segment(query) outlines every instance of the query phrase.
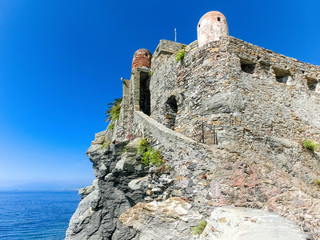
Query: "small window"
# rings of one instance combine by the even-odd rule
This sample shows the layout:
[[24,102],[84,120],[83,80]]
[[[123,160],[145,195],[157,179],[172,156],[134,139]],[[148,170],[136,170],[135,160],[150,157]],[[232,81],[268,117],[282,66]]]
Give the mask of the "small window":
[[217,17],[217,21],[220,21],[222,19],[219,17]]
[[317,89],[318,81],[316,79],[312,78],[306,77],[307,81],[307,85],[309,89],[309,90],[314,91],[318,90]]
[[253,62],[249,60],[245,59],[240,59],[241,69],[242,71],[247,73],[252,74],[254,73],[255,65],[257,65]]
[[146,52],[145,56],[148,57],[148,54]]
[[200,24],[197,26],[200,27]]
[[289,71],[287,70],[285,70],[277,68],[273,68],[274,72],[276,76],[276,81],[282,83],[286,84],[291,83],[292,79],[292,78]]

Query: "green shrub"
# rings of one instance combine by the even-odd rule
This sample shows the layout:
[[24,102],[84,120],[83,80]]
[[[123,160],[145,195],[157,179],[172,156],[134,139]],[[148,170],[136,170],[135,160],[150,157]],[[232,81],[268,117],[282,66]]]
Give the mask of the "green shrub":
[[142,139],[139,141],[137,150],[138,154],[142,154],[147,151],[147,147],[149,146],[148,142],[146,138],[145,138],[143,139]]
[[187,46],[183,46],[183,49],[180,50],[177,55],[176,60],[178,62],[183,60],[184,59],[185,51],[185,47]]
[[158,167],[164,164],[164,162],[159,152],[159,151],[156,150],[150,147],[148,147],[146,152],[144,154],[143,152],[143,157],[141,159],[141,163],[142,163],[147,166],[152,165],[154,165]]
[[155,73],[154,72],[150,70],[148,73],[149,76],[151,76]]
[[145,165],[145,166],[154,165],[158,167],[164,164],[164,160],[162,158],[161,154],[156,150],[150,147],[148,142],[147,139],[144,138],[139,141],[137,149],[138,154],[142,154],[141,163]]
[[314,140],[307,139],[309,140],[303,140],[303,144],[304,148],[305,148],[312,151],[318,151],[320,148],[320,144],[313,141]]
[[193,231],[194,235],[201,235],[205,228],[207,224],[208,223],[204,220],[201,220],[198,226],[197,226],[193,228],[192,229],[192,233]]
[[106,116],[106,122],[108,121],[110,122],[108,128],[106,129],[111,130],[115,129],[114,128],[114,125],[116,120],[119,119],[121,107],[122,98],[116,98],[113,103],[108,103],[108,110],[105,112]]
[[316,179],[315,182],[320,188],[320,179]]

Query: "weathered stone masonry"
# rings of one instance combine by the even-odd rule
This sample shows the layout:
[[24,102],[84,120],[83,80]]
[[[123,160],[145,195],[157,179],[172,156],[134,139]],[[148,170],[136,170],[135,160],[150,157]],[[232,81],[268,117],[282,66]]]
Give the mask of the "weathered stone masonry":
[[[305,138],[320,142],[320,67],[298,61],[229,36],[226,19],[220,12],[206,14],[209,25],[200,20],[198,28],[204,36],[203,40],[194,42],[185,47],[185,55],[182,61],[176,62],[176,54],[186,45],[166,40],[161,40],[152,57],[148,50],[140,49],[134,55],[130,80],[123,80],[123,98],[120,117],[113,131],[99,132],[87,153],[93,164],[97,182],[87,189],[68,231],[68,239],[114,239],[192,239],[191,227],[196,226],[201,219],[208,219],[208,225],[200,239],[223,239],[230,233],[236,234],[237,229],[224,229],[224,221],[230,227],[232,220],[228,217],[223,221],[216,215],[220,206],[230,206],[263,209],[283,216],[299,225],[290,227],[290,239],[320,239],[320,189],[314,180],[320,178],[320,156],[318,152],[309,152],[302,147],[301,143]],[[153,167],[147,169],[140,162],[135,148],[140,138],[147,138],[153,147],[159,150],[167,164],[172,166],[171,170],[160,173]],[[260,236],[276,239],[274,232],[288,236],[274,225],[269,234],[263,228]],[[128,152],[121,155],[121,150],[128,141]],[[251,217],[250,224],[254,224],[257,220]],[[112,143],[106,148],[102,148],[106,142]],[[275,216],[276,221],[284,222]]]
[[[131,75],[132,86],[136,87],[133,82],[140,78],[142,73],[146,76],[147,72],[153,73],[148,76],[151,105],[151,117],[160,123],[201,143],[231,148],[233,146],[238,149],[250,147],[259,153],[261,157],[267,159],[286,172],[300,179],[307,185],[319,176],[320,168],[320,163],[303,151],[300,146],[302,140],[310,138],[316,141],[320,141],[320,111],[319,107],[320,97],[319,85],[320,73],[319,66],[310,65],[228,36],[199,48],[196,41],[187,46],[184,61],[177,63],[175,59],[177,52],[182,48],[182,44],[162,40],[154,53],[151,69],[145,68],[139,68]],[[139,90],[131,91],[135,99],[139,99]],[[141,110],[138,106],[138,100],[133,100],[135,110]],[[133,120],[133,110],[128,114]],[[171,105],[173,101],[176,105],[174,110]],[[128,131],[135,128],[132,124]],[[319,196],[319,190],[313,193]]]

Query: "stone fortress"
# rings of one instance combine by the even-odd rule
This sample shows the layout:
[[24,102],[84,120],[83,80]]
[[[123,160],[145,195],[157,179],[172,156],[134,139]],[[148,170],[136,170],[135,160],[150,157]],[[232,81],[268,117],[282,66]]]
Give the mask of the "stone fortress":
[[[306,150],[301,144],[303,140],[310,139],[320,143],[320,67],[298,61],[229,36],[227,21],[224,15],[219,12],[208,12],[200,20],[197,26],[198,39],[187,46],[183,44],[166,40],[161,40],[153,55],[147,49],[139,49],[133,56],[131,79],[123,81],[123,95],[120,116],[113,129],[98,133],[87,153],[93,167],[96,178],[93,185],[81,190],[82,199],[70,223],[66,239],[265,239],[320,239],[320,188],[316,181],[320,176],[320,153]],[[141,163],[136,148],[140,138],[147,138],[153,148],[158,149],[166,162],[170,164],[171,168],[160,172],[155,167],[145,168]],[[191,229],[204,219],[208,222],[201,235],[193,235]],[[185,48],[182,61],[176,62],[177,53]]]

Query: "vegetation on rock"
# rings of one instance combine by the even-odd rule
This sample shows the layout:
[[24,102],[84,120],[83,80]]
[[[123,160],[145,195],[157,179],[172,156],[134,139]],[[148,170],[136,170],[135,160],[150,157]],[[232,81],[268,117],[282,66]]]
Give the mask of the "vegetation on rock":
[[148,142],[146,138],[144,138],[139,141],[137,150],[138,154],[142,154],[147,151],[148,146],[149,146]]
[[313,141],[314,140],[307,139],[309,140],[303,140],[303,144],[304,148],[305,148],[311,151],[318,151],[320,148],[320,144]]
[[183,60],[184,59],[185,51],[185,46],[182,47],[184,48],[180,50],[177,55],[176,60],[178,62]]
[[192,228],[192,233],[193,231],[194,235],[201,235],[205,228],[207,224],[208,223],[204,220],[201,220],[198,226]]
[[154,165],[158,167],[164,164],[164,160],[163,160],[161,155],[158,150],[156,150],[149,146],[147,139],[143,138],[145,139],[140,140],[137,148],[138,154],[142,154],[141,163],[143,163],[145,166]]
[[110,122],[108,128],[106,129],[111,130],[114,128],[115,121],[118,119],[119,119],[121,106],[122,98],[116,98],[113,103],[108,103],[108,110],[105,112],[106,116],[106,122],[108,121]]

